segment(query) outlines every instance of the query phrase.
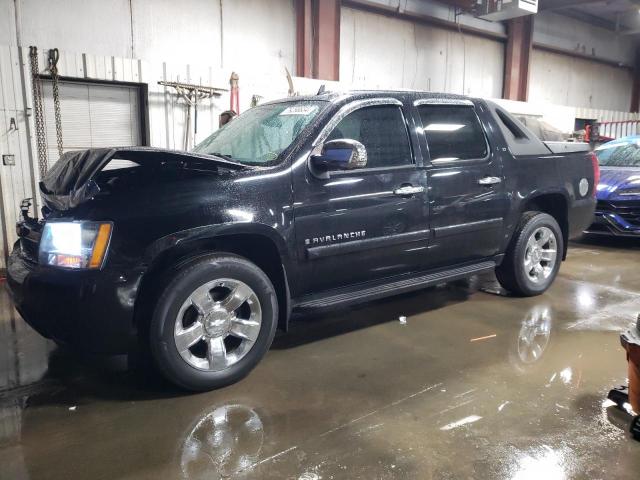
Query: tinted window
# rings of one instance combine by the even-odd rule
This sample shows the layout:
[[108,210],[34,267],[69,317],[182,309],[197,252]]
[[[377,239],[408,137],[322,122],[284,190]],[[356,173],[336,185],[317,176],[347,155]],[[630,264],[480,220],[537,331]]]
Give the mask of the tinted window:
[[426,136],[432,161],[452,161],[457,160],[480,159],[486,157],[488,149],[483,130],[476,115],[473,107],[449,105],[423,105],[418,107]]
[[352,139],[360,142],[365,146],[368,158],[367,168],[374,168],[407,165],[413,163],[408,134],[400,106],[390,106],[382,105],[362,108],[347,115],[334,129],[329,136],[328,140],[341,139]]

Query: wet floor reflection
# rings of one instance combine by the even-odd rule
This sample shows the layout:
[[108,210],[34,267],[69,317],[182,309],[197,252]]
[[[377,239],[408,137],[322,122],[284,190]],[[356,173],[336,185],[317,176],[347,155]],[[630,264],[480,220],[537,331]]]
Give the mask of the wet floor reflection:
[[543,304],[533,306],[527,313],[522,322],[517,341],[515,350],[517,361],[516,366],[524,367],[540,361],[550,341],[552,329],[552,312],[550,306]]
[[[296,319],[288,335],[279,337],[265,360],[245,381],[220,391],[188,396],[153,376],[127,368],[127,358],[100,360],[76,357],[50,345],[20,321],[1,292],[0,370],[3,384],[0,393],[0,480],[91,478],[119,479],[318,478],[605,478],[635,478],[640,465],[640,447],[615,423],[602,403],[609,389],[626,381],[626,363],[617,335],[640,310],[640,299],[632,285],[640,285],[640,272],[631,267],[638,251],[623,252],[609,246],[581,244],[575,248],[553,289],[539,298],[514,298],[499,289],[491,276],[476,278],[321,316]],[[618,265],[618,277],[606,273]]]
[[49,342],[44,339],[23,322],[13,307],[4,288],[4,283],[0,283],[0,392],[8,390],[27,386],[41,379],[47,369],[49,352],[52,348]]
[[229,477],[249,469],[259,461],[264,439],[264,427],[260,417],[256,411],[243,405],[225,405],[215,408],[198,419],[186,432],[179,454],[182,477],[191,480],[212,478],[212,471],[216,472],[222,478]]

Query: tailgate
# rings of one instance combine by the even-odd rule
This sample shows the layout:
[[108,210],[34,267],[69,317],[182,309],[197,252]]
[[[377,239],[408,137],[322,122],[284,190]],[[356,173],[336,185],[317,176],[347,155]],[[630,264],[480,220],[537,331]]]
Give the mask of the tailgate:
[[588,143],[578,142],[568,142],[546,141],[545,144],[553,153],[558,154],[568,153],[583,152],[587,152],[590,150],[590,146]]

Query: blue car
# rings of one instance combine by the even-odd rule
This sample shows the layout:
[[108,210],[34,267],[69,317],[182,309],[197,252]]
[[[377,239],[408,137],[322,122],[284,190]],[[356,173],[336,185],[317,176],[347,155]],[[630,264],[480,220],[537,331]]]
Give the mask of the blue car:
[[596,233],[640,238],[640,136],[628,136],[604,144],[595,150],[601,169],[601,175],[599,184],[597,188],[597,204],[594,223],[588,228],[587,233]]

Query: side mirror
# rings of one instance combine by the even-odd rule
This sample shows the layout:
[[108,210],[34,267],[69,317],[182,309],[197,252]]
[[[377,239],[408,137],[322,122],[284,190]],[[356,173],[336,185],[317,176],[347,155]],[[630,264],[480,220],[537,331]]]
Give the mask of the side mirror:
[[366,167],[367,163],[367,153],[364,145],[357,141],[349,139],[337,139],[326,142],[319,150],[319,153],[312,154],[311,159],[311,163],[312,167],[320,172],[326,172],[332,170],[347,170]]

